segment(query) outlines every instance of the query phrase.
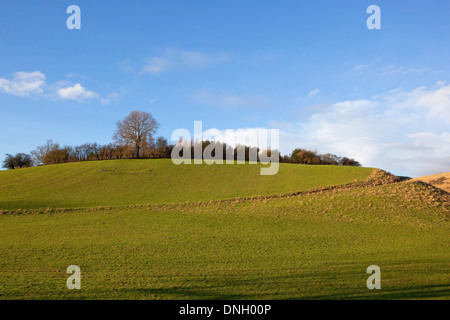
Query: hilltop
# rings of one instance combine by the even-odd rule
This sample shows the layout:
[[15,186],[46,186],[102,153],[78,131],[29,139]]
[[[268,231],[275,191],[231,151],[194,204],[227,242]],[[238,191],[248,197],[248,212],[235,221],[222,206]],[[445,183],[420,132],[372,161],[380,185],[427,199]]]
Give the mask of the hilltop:
[[446,192],[450,193],[450,172],[446,172],[448,173],[444,173],[432,175],[417,178],[413,179],[417,181],[422,181],[429,184],[446,191]]
[[83,162],[37,167],[0,172],[0,210],[15,209],[64,208],[175,203],[229,199],[239,197],[264,196],[289,193],[321,187],[337,185],[364,180],[372,172],[371,168],[332,166],[312,166],[289,164],[281,164],[278,174],[271,176],[260,176],[261,164],[223,165],[174,165],[170,159],[150,159],[148,160],[122,160]]

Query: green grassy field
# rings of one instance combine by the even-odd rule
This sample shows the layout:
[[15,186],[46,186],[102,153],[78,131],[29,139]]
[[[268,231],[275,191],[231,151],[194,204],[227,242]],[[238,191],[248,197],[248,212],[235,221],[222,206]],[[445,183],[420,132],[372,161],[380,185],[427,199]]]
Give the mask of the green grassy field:
[[[429,299],[450,299],[450,243],[449,228],[450,204],[447,197],[421,182],[402,182],[395,184],[337,189],[293,196],[201,202],[203,193],[192,191],[193,202],[177,203],[166,194],[167,204],[136,205],[127,207],[53,210],[43,213],[29,211],[11,212],[0,217],[0,299]],[[312,167],[288,165],[280,169],[280,174],[289,179],[284,190],[281,182],[268,193],[294,192],[297,182],[300,189],[343,183],[364,178],[371,170],[354,168],[353,176],[335,175],[328,181],[331,172],[320,174],[320,170],[332,170],[336,173],[343,168]],[[230,166],[222,176],[227,192],[218,187],[210,190],[208,200],[234,197],[233,185],[250,195],[265,194],[265,188],[253,190],[235,177],[233,183],[224,178],[235,168],[241,176],[246,169],[258,171],[249,166]],[[80,265],[82,274],[82,289],[70,291],[65,287],[67,278],[66,270],[69,265]],[[380,265],[382,277],[382,290],[367,290],[367,266]],[[60,170],[60,181],[70,179],[61,166],[21,170],[16,173],[31,179],[41,170]],[[203,172],[217,172],[220,168],[201,166],[180,167],[180,175],[186,178],[191,167],[194,181]],[[90,163],[96,168],[82,170],[89,177],[108,165],[131,170],[130,163],[121,165],[120,161],[108,163]],[[112,195],[103,195],[98,192],[93,194],[96,204],[113,199]],[[321,181],[305,181],[300,178],[310,170],[310,179],[318,175]],[[82,206],[82,197],[67,202]],[[142,203],[157,203],[142,196]],[[45,192],[33,185],[32,192]],[[66,203],[61,193],[58,204]],[[167,166],[164,160],[154,165]],[[258,188],[258,183],[253,181],[253,187]],[[70,191],[69,183],[64,187]]]
[[149,204],[158,204],[203,201],[285,193],[332,185],[339,185],[366,178],[371,172],[370,168],[326,166],[304,166],[288,164],[281,164],[278,174],[271,176],[260,176],[260,165],[175,165],[168,159],[160,160],[129,160],[74,163],[0,172],[0,209],[10,209],[65,208]]

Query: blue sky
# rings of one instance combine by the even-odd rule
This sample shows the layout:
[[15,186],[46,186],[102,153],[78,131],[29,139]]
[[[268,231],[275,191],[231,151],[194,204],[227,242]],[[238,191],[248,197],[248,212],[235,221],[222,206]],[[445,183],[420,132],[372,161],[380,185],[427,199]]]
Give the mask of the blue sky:
[[[6,153],[29,152],[50,138],[65,146],[88,142],[109,143],[115,129],[115,123],[135,109],[151,112],[161,125],[158,134],[170,139],[172,131],[178,128],[193,130],[193,120],[202,120],[204,129],[276,128],[281,130],[281,153],[288,153],[295,147],[304,147],[354,157],[366,166],[379,167],[397,174],[415,176],[449,171],[450,165],[450,31],[450,1],[323,0],[315,1],[235,1],[231,0],[201,1],[102,1],[42,1],[3,0],[0,7],[0,161]],[[67,6],[75,4],[81,8],[81,30],[70,30],[66,28]],[[366,8],[373,4],[381,8],[381,30],[368,30]]]

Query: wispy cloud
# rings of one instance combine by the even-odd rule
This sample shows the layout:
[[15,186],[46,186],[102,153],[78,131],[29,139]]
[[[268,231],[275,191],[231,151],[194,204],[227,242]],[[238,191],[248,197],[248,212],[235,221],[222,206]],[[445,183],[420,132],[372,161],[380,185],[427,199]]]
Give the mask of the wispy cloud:
[[428,68],[418,68],[402,66],[390,65],[386,66],[384,66],[381,71],[385,75],[394,75],[399,74],[403,75],[410,74],[418,74],[426,72],[433,72],[433,70]]
[[258,52],[245,55],[237,55],[233,53],[225,52],[210,52],[187,50],[181,50],[172,48],[168,48],[153,55],[149,56],[141,62],[128,59],[121,61],[117,65],[120,70],[127,73],[142,74],[150,74],[155,76],[159,76],[170,71],[183,70],[201,70],[220,65],[224,63],[232,62],[240,65],[260,68],[279,57],[280,56],[270,53]]
[[119,93],[115,92],[108,95],[104,98],[100,98],[100,102],[104,105],[106,105],[112,103],[118,103],[121,96]]
[[429,68],[422,67],[400,66],[392,64],[388,65],[378,65],[371,63],[367,64],[360,64],[353,67],[353,72],[370,72],[375,74],[379,74],[385,76],[401,75],[416,74],[420,74],[429,72],[430,73],[437,73],[433,69]]
[[373,66],[373,64],[358,64],[360,65],[355,65],[353,68],[354,71],[361,71],[369,68]]
[[259,96],[243,95],[239,95],[224,93],[215,93],[208,90],[200,90],[188,96],[191,100],[197,103],[205,104],[211,106],[226,108],[250,107],[255,108],[266,107],[270,104],[269,100],[265,97]]
[[[137,68],[143,73],[146,73],[158,76],[170,70],[181,68],[188,69],[201,69],[225,62],[229,60],[229,55],[225,53],[207,53],[196,51],[184,51],[172,49],[167,49],[162,54],[149,57],[141,68]],[[135,69],[129,61],[125,61],[121,63],[121,69],[127,71],[134,71]]]
[[120,70],[127,73],[132,73],[136,71],[135,68],[130,60],[126,60],[119,62],[117,65]]
[[87,76],[72,72],[72,73],[67,74],[66,77],[69,78],[75,78],[88,79],[88,77]]
[[148,73],[159,76],[162,73],[167,71],[173,67],[173,62],[167,58],[161,57],[152,57],[150,58],[149,58],[142,70],[144,73]]
[[318,89],[315,89],[311,91],[308,93],[307,97],[310,98],[320,93],[321,92],[320,89],[316,88]]

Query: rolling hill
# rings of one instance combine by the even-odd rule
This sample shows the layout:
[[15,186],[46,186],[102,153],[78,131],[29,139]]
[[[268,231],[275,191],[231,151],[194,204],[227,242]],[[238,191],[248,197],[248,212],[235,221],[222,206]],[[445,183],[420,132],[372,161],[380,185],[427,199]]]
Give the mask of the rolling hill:
[[123,160],[73,163],[0,172],[0,209],[18,209],[61,208],[176,203],[225,199],[263,195],[281,194],[320,187],[343,184],[365,179],[371,172],[370,168],[328,166],[312,166],[281,164],[278,174],[271,176],[260,176],[260,165],[175,165],[168,159],[160,160]]
[[[448,194],[421,181],[405,181],[377,169],[314,166],[282,165],[277,177],[261,177],[257,166],[173,166],[167,161],[123,161],[97,162],[36,168],[0,173],[2,214],[0,218],[0,233],[2,241],[0,252],[0,299],[450,299],[449,263],[450,259],[449,237],[450,200]],[[82,273],[82,289],[70,291],[65,287],[67,278],[66,270],[69,265],[79,265]],[[382,290],[368,290],[366,268],[371,265],[379,265],[382,273]]]

